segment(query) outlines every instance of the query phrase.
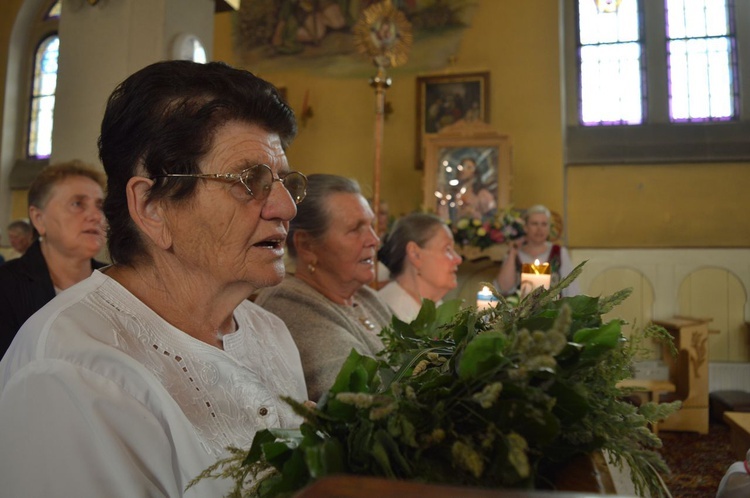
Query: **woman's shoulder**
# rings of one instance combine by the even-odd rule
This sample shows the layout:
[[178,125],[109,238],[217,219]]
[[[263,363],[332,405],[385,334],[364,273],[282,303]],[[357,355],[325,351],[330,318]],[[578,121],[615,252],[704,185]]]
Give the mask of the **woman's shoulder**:
[[259,291],[257,296],[254,302],[264,308],[275,303],[283,302],[291,300],[295,302],[304,302],[316,299],[319,294],[311,287],[293,275],[287,274],[280,283],[274,286],[265,288]]
[[290,321],[303,321],[309,319],[310,315],[321,315],[328,309],[332,307],[332,303],[309,285],[291,275],[287,275],[280,284],[261,290],[254,301],[260,307],[283,319],[288,325]]
[[383,298],[389,298],[396,295],[403,293],[402,289],[396,280],[392,280],[384,286],[377,291],[378,295]]

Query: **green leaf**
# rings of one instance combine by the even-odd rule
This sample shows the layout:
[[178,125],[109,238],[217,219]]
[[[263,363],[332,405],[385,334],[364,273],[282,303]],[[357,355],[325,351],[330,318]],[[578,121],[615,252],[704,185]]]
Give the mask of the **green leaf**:
[[434,302],[428,299],[423,299],[420,310],[416,318],[412,321],[411,325],[412,329],[421,332],[419,335],[423,337],[426,330],[429,330],[435,321],[436,311],[436,307]]
[[477,336],[468,344],[459,363],[458,371],[460,379],[469,379],[481,377],[499,365],[503,362],[502,349],[506,342],[506,338],[503,334],[496,332],[489,332]]
[[585,395],[579,392],[575,387],[567,385],[561,382],[555,382],[549,390],[549,394],[557,399],[553,411],[563,424],[570,424],[583,418],[590,409],[590,405]]
[[374,429],[374,424],[368,419],[360,419],[357,423],[351,424],[347,427],[348,432],[347,439],[348,463],[353,473],[359,473],[366,474],[369,469],[372,458],[371,452],[372,442],[372,436]]
[[263,445],[263,452],[265,459],[275,467],[281,469],[286,461],[291,455],[292,450],[285,442],[271,442]]
[[620,320],[613,320],[597,328],[587,328],[578,330],[573,336],[573,340],[586,346],[583,353],[585,356],[591,348],[595,346],[606,349],[611,349],[616,347],[619,343],[622,337]]
[[378,369],[378,361],[372,358],[360,354],[353,348],[342,366],[330,391],[335,394],[341,392],[372,392],[369,388]]
[[399,446],[387,431],[380,429],[373,434],[372,443],[370,450],[370,454],[379,471],[375,473],[391,478],[408,475],[411,473],[411,466],[400,450]]
[[344,473],[346,469],[344,452],[341,443],[335,439],[327,439],[318,444],[304,449],[304,458],[311,477],[317,479],[328,475]]
[[266,429],[256,432],[250,449],[244,461],[243,465],[247,465],[260,462],[263,455],[262,445],[275,441],[275,437],[270,430]]

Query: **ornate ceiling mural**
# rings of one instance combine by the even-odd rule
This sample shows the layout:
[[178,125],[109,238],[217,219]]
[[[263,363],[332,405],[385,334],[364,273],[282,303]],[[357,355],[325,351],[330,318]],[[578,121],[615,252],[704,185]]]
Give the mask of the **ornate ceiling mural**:
[[[379,1],[365,0],[243,0],[240,11],[233,14],[235,20],[233,37],[234,49],[239,59],[248,67],[263,73],[290,70],[310,70],[322,75],[346,77],[369,75],[373,69],[372,61],[358,54],[353,30],[362,12]],[[438,70],[447,66],[457,51],[465,28],[469,25],[475,7],[474,3],[463,0],[393,0],[392,5],[401,11],[412,26],[414,40],[408,63],[397,70],[401,72],[417,72]]]

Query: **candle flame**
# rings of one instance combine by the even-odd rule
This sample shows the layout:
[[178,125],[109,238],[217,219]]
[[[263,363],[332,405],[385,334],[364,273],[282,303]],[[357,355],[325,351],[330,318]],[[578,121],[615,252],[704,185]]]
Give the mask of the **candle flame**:
[[541,275],[550,273],[550,266],[548,262],[541,262],[536,258],[533,264],[529,263],[524,263],[522,266],[522,273],[525,273]]

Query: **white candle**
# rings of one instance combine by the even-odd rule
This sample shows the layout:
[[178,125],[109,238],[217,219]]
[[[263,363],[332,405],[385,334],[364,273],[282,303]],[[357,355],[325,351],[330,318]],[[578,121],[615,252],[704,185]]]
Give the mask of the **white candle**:
[[523,264],[521,278],[520,289],[521,297],[525,297],[538,287],[542,287],[545,289],[549,289],[551,279],[549,263],[540,263],[538,259],[532,264]]
[[498,299],[495,297],[487,286],[483,286],[482,290],[477,293],[477,302],[476,306],[479,311],[492,307],[492,304],[498,302]]

